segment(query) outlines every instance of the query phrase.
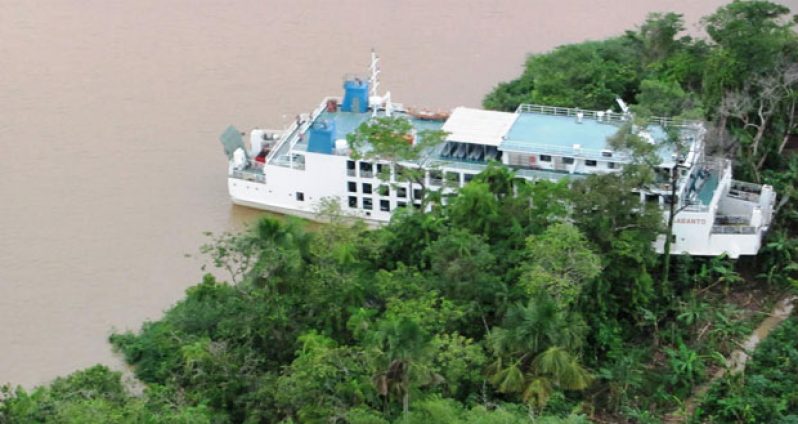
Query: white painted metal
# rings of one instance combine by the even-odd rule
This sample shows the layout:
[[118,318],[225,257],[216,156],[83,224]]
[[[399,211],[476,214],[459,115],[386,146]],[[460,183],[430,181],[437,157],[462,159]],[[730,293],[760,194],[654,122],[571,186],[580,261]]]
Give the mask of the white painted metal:
[[446,140],[464,143],[470,143],[498,147],[518,116],[514,113],[491,111],[462,107],[457,107],[451,114],[444,124],[442,130],[448,133]]
[[[371,163],[371,171],[361,172],[360,161],[351,160],[345,139],[336,140],[334,154],[306,152],[304,136],[310,125],[324,113],[328,100],[339,98],[325,98],[310,115],[301,116],[279,135],[264,165],[247,160],[245,151],[238,149],[229,163],[228,189],[233,203],[318,220],[320,203],[326,199],[338,202],[346,214],[376,224],[389,222],[392,211],[403,205],[412,207],[412,191],[421,187],[397,181],[394,169],[390,181],[382,181],[374,170],[376,163]],[[700,122],[653,118],[652,124],[683,127],[689,151],[683,158],[675,158],[660,165],[666,170],[678,165],[681,172],[676,192],[680,202],[673,229],[672,254],[711,255],[727,254],[731,257],[756,254],[770,225],[776,197],[772,187],[733,181],[730,161],[709,161],[704,154],[704,127]],[[552,171],[575,174],[619,172],[628,158],[623,152],[602,151],[592,152],[577,144],[570,146],[536,146],[537,152],[504,150],[499,147],[520,113],[532,113],[597,120],[609,123],[628,120],[628,114],[522,104],[515,113],[489,111],[460,107],[455,109],[441,128],[448,133],[446,141],[458,143],[451,147],[453,154],[476,160],[482,155],[502,153],[501,162],[515,169],[516,175],[528,179],[552,178]],[[428,189],[452,192],[486,167],[484,163],[460,162],[429,157],[418,163],[403,163],[402,166],[435,169],[434,175],[426,174]],[[371,74],[371,94],[389,116],[395,110],[402,111],[401,105],[391,103],[390,92],[383,97],[378,96],[378,57],[372,51]],[[713,193],[703,193],[703,199],[692,199],[695,204],[687,204],[691,179],[706,185],[705,172],[711,172],[718,184]],[[663,220],[667,220],[668,208],[663,199],[670,195],[671,187],[667,182],[640,193],[641,201],[648,195],[656,198],[663,210]],[[259,153],[265,130],[253,130],[250,135],[250,152]],[[661,235],[653,246],[659,252],[663,252],[665,237]],[[389,193],[385,196],[378,188],[389,184]],[[565,164],[564,158],[573,158],[573,163]]]

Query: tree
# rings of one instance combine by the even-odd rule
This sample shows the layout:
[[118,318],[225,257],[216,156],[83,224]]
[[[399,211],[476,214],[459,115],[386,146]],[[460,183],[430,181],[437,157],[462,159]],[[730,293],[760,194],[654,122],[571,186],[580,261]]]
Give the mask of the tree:
[[466,313],[466,317],[460,332],[467,335],[480,334],[483,330],[483,322],[490,319],[496,312],[496,304],[501,303],[503,298],[507,297],[506,288],[501,282],[496,257],[491,251],[491,246],[481,237],[475,235],[464,229],[456,228],[447,231],[438,239],[430,243],[424,251],[431,272],[430,285],[447,298],[461,305]]
[[747,1],[737,0],[720,8],[713,14],[703,20],[707,32],[717,46],[710,57],[704,75],[704,103],[714,108],[727,91],[735,91],[744,87],[745,83],[763,75],[775,67],[785,51],[791,51],[794,59],[796,44],[791,22],[786,19],[789,9],[782,5],[761,0]]
[[640,91],[636,98],[639,107],[645,108],[647,113],[657,116],[664,117],[670,117],[682,114],[688,109],[696,108],[696,105],[690,104],[691,99],[678,83],[647,79],[641,82]]
[[48,386],[35,388],[30,392],[20,387],[13,389],[9,386],[0,387],[0,423],[19,423],[48,422],[74,424],[101,422],[108,423],[127,422],[178,423],[182,424],[197,423],[212,423],[212,415],[205,406],[189,406],[175,397],[171,397],[158,387],[147,388],[141,396],[134,397],[127,392],[123,385],[120,372],[111,371],[107,367],[99,365],[77,372],[66,377],[58,378]]
[[491,381],[501,393],[519,393],[523,400],[539,408],[544,406],[555,389],[576,390],[584,390],[590,383],[592,378],[589,372],[581,366],[574,354],[581,346],[585,334],[586,326],[578,315],[561,310],[555,302],[544,293],[530,300],[527,305],[517,304],[509,310],[501,327],[492,329],[489,339],[495,359],[490,368]]
[[646,20],[639,30],[639,36],[643,44],[644,58],[644,65],[649,65],[666,59],[672,55],[679,46],[675,36],[685,30],[683,15],[670,12],[672,13],[652,13],[648,15]]
[[288,416],[296,419],[301,422],[327,422],[330,418],[343,416],[351,408],[375,403],[377,393],[370,383],[368,365],[364,352],[354,346],[340,346],[333,340],[314,331],[299,336],[301,345],[296,358],[278,379],[276,397],[280,408]]
[[[425,176],[426,172],[424,154],[439,144],[443,142],[445,135],[444,131],[435,131],[429,130],[415,131],[410,121],[402,117],[377,117],[362,124],[354,132],[347,135],[347,139],[351,150],[351,157],[356,160],[364,159],[385,161],[395,169],[396,181],[407,183],[411,201],[414,201],[414,185],[419,186],[421,190],[422,211],[427,203]],[[389,180],[390,172],[378,175],[385,180]]]
[[[680,127],[665,128],[667,139],[652,143],[645,139],[642,134],[649,125],[647,116],[634,116],[632,121],[626,123],[608,140],[608,144],[615,150],[625,151],[629,153],[632,161],[630,165],[625,166],[623,173],[626,178],[636,182],[635,189],[649,192],[656,181],[654,171],[661,161],[658,150],[665,146],[671,148],[678,157],[685,155],[689,147],[686,139],[682,136]],[[667,200],[668,211],[663,253],[664,263],[662,288],[669,287],[670,264],[671,248],[674,222],[677,214],[686,207],[687,203],[677,198],[677,189],[680,176],[679,163],[673,163],[667,171],[667,179],[670,190],[670,195]]]
[[[781,154],[797,124],[795,119],[798,82],[798,63],[782,63],[766,74],[756,77],[744,84],[743,89],[727,92],[723,98],[718,109],[719,118],[724,124],[738,122],[742,127],[733,134],[737,137],[727,140],[721,139],[721,146],[726,154],[737,153],[752,166],[757,179],[769,153]],[[773,138],[772,146],[765,145],[767,131],[773,129],[774,121],[782,121],[780,134]]]
[[584,284],[599,275],[601,268],[600,258],[590,250],[587,241],[577,228],[570,224],[564,223],[559,223],[551,226],[542,234],[538,236],[530,236],[527,240],[527,253],[530,260],[520,283],[533,297],[542,292],[547,293],[560,307],[568,308],[577,300]]

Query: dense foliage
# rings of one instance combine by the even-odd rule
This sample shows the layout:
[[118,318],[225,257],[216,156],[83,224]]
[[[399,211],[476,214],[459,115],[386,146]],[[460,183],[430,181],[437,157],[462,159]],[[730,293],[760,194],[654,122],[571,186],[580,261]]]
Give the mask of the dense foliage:
[[[798,160],[784,153],[793,130],[798,78],[798,42],[784,7],[761,1],[736,1],[703,20],[710,39],[685,37],[680,14],[653,14],[640,28],[613,39],[566,46],[530,58],[520,79],[501,84],[485,98],[485,107],[510,110],[525,102],[606,109],[620,96],[640,115],[680,115],[713,118],[712,143],[716,152],[737,158],[742,175],[773,185],[782,196],[778,221],[761,255],[751,261],[675,256],[668,265],[652,251],[652,241],[662,232],[661,211],[641,204],[628,193],[651,177],[643,161],[619,174],[594,176],[574,181],[531,183],[494,164],[454,195],[423,194],[432,211],[398,210],[390,225],[374,230],[344,220],[332,206],[327,208],[330,224],[309,233],[296,221],[261,220],[246,233],[219,235],[203,249],[217,268],[228,272],[229,283],[209,274],[158,321],[146,323],[138,333],[115,334],[111,339],[146,387],[140,397],[127,394],[118,375],[98,366],[32,391],[6,388],[0,396],[0,422],[200,422],[481,423],[613,421],[650,422],[679,405],[752,327],[753,314],[732,295],[756,285],[775,290],[793,281],[797,251],[795,190]],[[735,388],[736,392],[717,390],[701,414],[705,417],[766,421],[775,416],[763,410],[781,394]],[[349,140],[356,145],[366,138],[383,140],[379,151],[393,164],[416,154],[405,141],[405,122],[387,120],[370,122]],[[772,386],[784,396],[795,388],[758,368]],[[722,410],[724,397],[738,406],[761,394],[749,411]],[[795,412],[795,401],[779,402],[782,419]],[[793,346],[772,358],[790,358]],[[409,170],[404,181],[416,180]]]
[[798,318],[793,316],[776,329],[756,350],[743,373],[727,377],[718,382],[708,394],[702,409],[696,415],[697,420],[716,423],[728,422],[751,423],[767,422],[772,423],[798,423],[798,349],[796,342],[798,338]]

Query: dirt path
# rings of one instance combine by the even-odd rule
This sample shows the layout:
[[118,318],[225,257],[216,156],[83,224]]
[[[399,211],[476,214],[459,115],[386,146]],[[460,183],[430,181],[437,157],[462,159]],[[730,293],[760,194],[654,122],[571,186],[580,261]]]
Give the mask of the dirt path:
[[792,313],[795,301],[798,300],[798,296],[788,295],[777,303],[770,315],[757,327],[742,345],[740,349],[733,352],[726,361],[727,366],[720,369],[705,383],[696,387],[690,396],[678,410],[664,416],[664,423],[681,423],[687,421],[701,401],[706,393],[715,381],[724,376],[727,371],[736,374],[744,370],[747,362],[757,345],[767,337],[769,333]]

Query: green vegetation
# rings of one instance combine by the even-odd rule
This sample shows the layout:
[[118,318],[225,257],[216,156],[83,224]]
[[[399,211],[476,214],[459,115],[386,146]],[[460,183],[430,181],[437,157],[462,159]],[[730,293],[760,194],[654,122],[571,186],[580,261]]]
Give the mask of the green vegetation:
[[786,321],[758,346],[744,373],[726,377],[716,383],[707,396],[702,409],[696,413],[696,420],[708,422],[768,423],[787,423],[798,422],[798,350],[796,343],[798,339],[798,319],[794,316]]
[[[115,334],[110,339],[146,386],[142,395],[127,394],[119,375],[97,366],[31,391],[7,388],[0,394],[0,423],[54,422],[241,423],[274,422],[399,423],[511,423],[654,422],[680,405],[752,329],[768,299],[795,283],[798,159],[785,153],[786,141],[795,129],[798,41],[784,7],[760,1],[727,4],[705,20],[709,40],[684,37],[681,15],[653,14],[641,27],[616,38],[560,47],[552,52],[530,57],[522,77],[500,85],[484,99],[487,107],[509,110],[524,102],[606,109],[618,95],[631,104],[639,116],[676,114],[713,119],[712,143],[716,152],[733,156],[739,165],[738,174],[772,185],[783,195],[776,224],[759,257],[741,260],[655,255],[651,243],[664,230],[660,212],[628,196],[629,190],[651,182],[650,153],[627,130],[611,141],[634,152],[637,162],[618,174],[588,177],[574,182],[529,182],[494,164],[457,193],[446,197],[424,193],[432,211],[398,210],[390,224],[374,231],[338,218],[313,232],[306,231],[298,221],[262,220],[245,233],[216,236],[203,250],[215,266],[228,273],[229,283],[209,274],[159,320],[146,323],[138,333]],[[798,413],[795,391],[796,324],[794,318],[760,348],[745,378],[725,380],[711,391],[696,418],[719,422],[791,422]],[[365,139],[378,140],[370,154],[395,164],[418,153],[405,141],[409,129],[404,121],[385,119],[366,124],[349,140],[356,152]],[[427,134],[423,142],[433,143],[440,134]]]

